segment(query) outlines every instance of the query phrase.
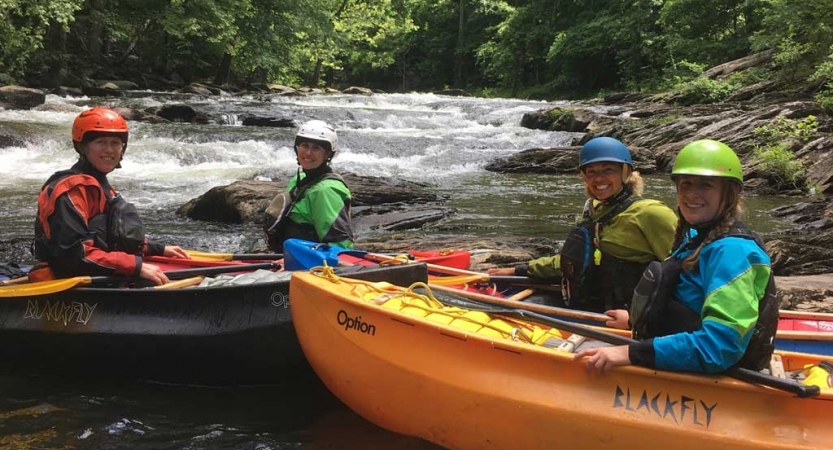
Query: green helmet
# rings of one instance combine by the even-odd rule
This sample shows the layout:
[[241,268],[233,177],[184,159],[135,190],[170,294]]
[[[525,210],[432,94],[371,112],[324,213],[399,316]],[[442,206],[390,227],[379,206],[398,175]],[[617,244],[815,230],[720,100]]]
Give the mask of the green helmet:
[[672,177],[679,175],[690,175],[714,177],[725,177],[743,183],[743,175],[740,160],[734,151],[724,143],[713,140],[697,140],[686,145],[678,154],[671,172]]

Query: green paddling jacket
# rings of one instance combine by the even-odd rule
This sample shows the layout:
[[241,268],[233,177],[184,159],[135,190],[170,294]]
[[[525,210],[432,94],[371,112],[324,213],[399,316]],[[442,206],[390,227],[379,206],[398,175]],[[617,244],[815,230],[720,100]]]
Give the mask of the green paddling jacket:
[[[341,179],[327,177],[316,182],[304,190],[300,199],[295,202],[288,216],[289,222],[285,238],[296,238],[331,244],[346,248],[353,248],[353,234],[351,222],[351,192]],[[291,179],[287,187],[287,191],[291,192],[301,180],[302,185],[307,174],[301,173]]]
[[[594,286],[599,289],[626,287],[629,292],[621,292],[614,296],[618,298],[611,304],[609,300],[598,305],[569,305],[583,309],[599,310],[627,307],[632,295],[632,289],[638,282],[644,269],[643,265],[655,260],[661,261],[669,256],[674,239],[678,219],[675,213],[661,201],[649,199],[637,199],[629,207],[612,218],[609,223],[601,227],[599,243],[605,274],[613,274]],[[532,260],[527,264],[516,267],[516,274],[545,279],[561,280],[563,276],[561,269],[561,255],[555,255]],[[593,199],[594,211],[591,219],[596,220],[611,211],[616,205],[607,205]],[[605,297],[597,292],[595,297]]]

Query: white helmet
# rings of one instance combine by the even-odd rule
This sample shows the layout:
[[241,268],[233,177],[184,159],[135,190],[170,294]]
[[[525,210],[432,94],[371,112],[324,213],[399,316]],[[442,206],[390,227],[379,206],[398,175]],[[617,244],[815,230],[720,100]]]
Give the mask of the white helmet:
[[312,120],[303,124],[299,129],[296,135],[295,144],[296,151],[299,144],[306,140],[312,140],[323,144],[327,144],[328,150],[332,152],[336,151],[338,139],[337,134],[334,128],[323,121],[319,120]]

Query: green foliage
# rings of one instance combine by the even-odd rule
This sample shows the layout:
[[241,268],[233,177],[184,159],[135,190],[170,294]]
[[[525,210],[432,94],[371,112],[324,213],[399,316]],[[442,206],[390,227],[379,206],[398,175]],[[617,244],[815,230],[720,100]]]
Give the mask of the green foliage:
[[815,99],[826,112],[833,115],[833,89],[829,88],[826,88],[815,95]]
[[551,119],[554,129],[558,129],[560,125],[568,124],[574,121],[575,119],[574,113],[572,109],[566,108],[552,108],[546,112],[547,116]]
[[778,117],[769,124],[756,127],[754,133],[759,144],[755,146],[754,153],[760,160],[758,167],[764,177],[768,179],[777,186],[787,186],[802,187],[806,182],[806,166],[799,160],[795,159],[795,155],[790,149],[794,142],[807,142],[817,133],[818,123],[815,116],[810,115],[800,120]]
[[800,187],[805,183],[806,169],[804,165],[801,161],[795,159],[795,154],[782,144],[760,146],[755,148],[754,153],[760,160],[758,168],[762,175],[777,186],[782,186],[791,185],[795,187]]
[[[0,72],[35,85],[45,78],[97,78],[146,75],[197,81],[212,79],[221,63],[231,61],[232,81],[274,81],[290,84],[317,81],[319,85],[358,84],[391,90],[432,89],[447,86],[493,95],[533,98],[581,98],[601,92],[674,90],[686,102],[712,102],[722,100],[739,88],[773,76],[761,69],[746,69],[720,81],[701,77],[705,69],[767,48],[776,51],[771,65],[796,78],[833,79],[833,0],[593,0],[589,2],[570,0],[31,0],[0,0]],[[822,89],[815,99],[833,113],[833,89]]]
[[777,53],[773,61],[786,73],[790,75],[812,73],[817,65],[826,57],[833,42],[833,0],[796,1],[792,0],[768,0],[767,14],[763,18],[763,26],[753,35],[753,49],[776,49]]
[[727,77],[726,81],[730,83],[741,87],[750,85],[765,81],[773,77],[770,71],[757,67],[753,67],[743,70],[734,72]]
[[681,84],[676,87],[676,91],[681,99],[687,104],[698,103],[712,103],[721,101],[725,99],[737,90],[740,86],[727,80],[717,80],[711,79],[705,76],[701,76],[689,81]]
[[750,48],[750,37],[760,26],[760,20],[769,0],[667,0],[662,3],[659,21],[665,31],[669,54],[675,59],[695,61],[708,65],[715,65],[746,55]]
[[31,59],[43,46],[44,39],[50,27],[67,30],[70,23],[74,21],[74,13],[80,9],[85,0],[0,0],[0,47],[0,73],[4,72],[13,75],[23,75]]
[[795,41],[793,36],[791,35],[782,39],[778,46],[778,51],[773,58],[773,62],[782,69],[783,72],[788,74],[793,78],[801,66],[801,62],[805,60],[808,53],[814,49],[811,43],[803,43]]
[[826,80],[826,86],[815,95],[815,99],[825,110],[829,114],[833,114],[833,89],[829,80],[833,80],[833,46],[831,46],[829,50],[829,54],[819,66],[817,66],[816,70],[810,79],[814,81]]
[[670,124],[675,122],[679,120],[681,116],[674,114],[666,114],[668,115],[654,116],[649,119],[650,123],[656,126],[662,126]]
[[755,137],[762,145],[783,145],[784,141],[795,140],[802,142],[807,142],[816,134],[818,127],[817,117],[810,115],[800,120],[791,119],[782,116],[775,119],[772,123],[754,128]]

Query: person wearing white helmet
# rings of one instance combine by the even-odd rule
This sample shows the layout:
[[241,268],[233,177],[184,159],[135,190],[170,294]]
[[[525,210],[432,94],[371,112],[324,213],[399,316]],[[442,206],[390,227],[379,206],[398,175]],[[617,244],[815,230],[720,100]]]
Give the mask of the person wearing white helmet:
[[278,195],[267,209],[264,222],[268,245],[272,251],[282,252],[284,240],[292,238],[331,244],[346,248],[353,248],[353,234],[351,220],[351,192],[342,178],[333,172],[330,162],[337,151],[338,137],[334,128],[322,120],[311,120],[301,126],[296,135],[294,147],[298,165],[298,172],[290,181],[285,192]]

